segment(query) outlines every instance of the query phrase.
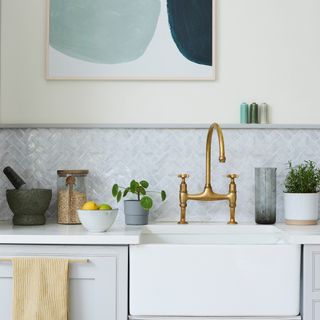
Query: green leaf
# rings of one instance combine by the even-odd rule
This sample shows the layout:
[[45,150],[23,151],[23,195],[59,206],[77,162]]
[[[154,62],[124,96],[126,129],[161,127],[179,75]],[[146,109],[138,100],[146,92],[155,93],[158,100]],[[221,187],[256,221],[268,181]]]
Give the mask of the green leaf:
[[132,180],[130,183],[130,190],[132,193],[136,193],[137,191],[137,189],[139,185],[135,180]]
[[146,189],[145,191],[144,187],[140,186],[139,185],[138,190],[142,195],[146,195]]
[[146,210],[148,210],[152,208],[153,204],[153,203],[152,199],[148,196],[143,196],[140,201],[141,206]]
[[112,188],[112,193],[113,197],[116,197],[118,193],[119,188],[118,184],[114,184]]
[[125,197],[127,195],[130,190],[130,187],[128,187],[124,190],[123,197]]
[[118,203],[121,199],[122,194],[121,190],[119,190],[117,196],[117,201]]
[[288,162],[288,173],[285,180],[285,186],[286,192],[291,193],[317,193],[320,189],[320,169],[315,162],[309,160],[294,166],[293,166],[291,161]]
[[148,188],[149,184],[147,181],[143,180],[142,181],[141,179],[140,184],[143,188]]
[[161,197],[162,201],[165,201],[166,197],[166,193],[163,189],[161,192]]

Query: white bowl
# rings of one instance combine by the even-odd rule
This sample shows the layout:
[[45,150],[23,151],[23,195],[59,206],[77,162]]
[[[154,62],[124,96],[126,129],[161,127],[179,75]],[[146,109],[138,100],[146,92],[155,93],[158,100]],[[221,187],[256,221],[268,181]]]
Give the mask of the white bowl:
[[118,209],[113,209],[111,210],[77,210],[78,215],[81,223],[84,227],[86,229],[90,232],[96,233],[105,232],[111,227],[115,220],[118,212]]

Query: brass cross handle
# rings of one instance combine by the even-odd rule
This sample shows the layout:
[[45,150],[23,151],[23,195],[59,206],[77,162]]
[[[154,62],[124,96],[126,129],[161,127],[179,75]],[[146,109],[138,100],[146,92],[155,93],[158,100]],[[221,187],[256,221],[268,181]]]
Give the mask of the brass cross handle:
[[234,174],[228,174],[227,177],[231,179],[229,186],[229,192],[236,192],[236,188],[235,179],[240,177],[238,176],[240,175]]
[[237,174],[228,174],[227,177],[234,181],[234,179],[239,178],[239,175]]
[[190,177],[190,175],[186,173],[181,173],[183,174],[179,174],[178,177],[182,179],[185,179]]
[[230,178],[234,178],[232,179],[239,178],[239,175],[237,174],[232,173],[234,174],[228,174],[227,177]]

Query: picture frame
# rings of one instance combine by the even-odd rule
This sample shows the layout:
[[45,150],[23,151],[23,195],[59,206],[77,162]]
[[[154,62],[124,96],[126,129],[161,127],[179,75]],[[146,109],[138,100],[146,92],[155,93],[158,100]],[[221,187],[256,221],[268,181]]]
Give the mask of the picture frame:
[[[198,34],[194,36],[179,28],[186,21],[181,21],[181,8],[175,6],[180,3],[173,0],[146,0],[150,5],[146,5],[145,0],[128,0],[128,8],[123,11],[121,7],[114,8],[115,0],[102,1],[98,0],[81,0],[83,5],[91,6],[85,9],[77,5],[75,0],[47,0],[47,29],[46,52],[46,80],[215,80],[216,70],[215,54],[216,48],[215,42],[216,0],[203,0],[199,2],[195,0],[184,0],[184,5],[188,1],[191,9],[186,11],[183,19],[189,19],[199,30]],[[206,4],[201,8],[205,18],[192,17],[194,11],[192,7],[200,3]],[[130,19],[132,28],[125,27],[117,29],[118,25]],[[120,21],[107,12],[110,4],[110,13],[119,10]],[[138,1],[139,5],[130,7],[130,2]],[[211,19],[208,14],[206,6],[211,8]],[[195,38],[195,45],[189,43],[191,38]],[[106,5],[104,10],[100,10],[102,5]],[[99,13],[105,11],[105,16]],[[199,45],[202,36],[204,40]],[[91,30],[85,28],[89,25]],[[77,31],[74,26],[79,26]],[[199,48],[204,48],[201,53]],[[136,32],[130,31],[135,28]],[[69,16],[65,13],[69,11]],[[201,22],[205,20],[207,24]],[[95,44],[91,39],[95,39]]]

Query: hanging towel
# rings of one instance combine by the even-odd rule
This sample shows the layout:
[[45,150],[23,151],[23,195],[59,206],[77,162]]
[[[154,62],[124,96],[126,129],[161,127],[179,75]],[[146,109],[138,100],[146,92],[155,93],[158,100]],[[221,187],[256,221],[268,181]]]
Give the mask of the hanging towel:
[[67,320],[68,306],[68,259],[52,258],[23,258],[12,258],[13,266],[13,320]]

